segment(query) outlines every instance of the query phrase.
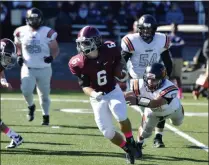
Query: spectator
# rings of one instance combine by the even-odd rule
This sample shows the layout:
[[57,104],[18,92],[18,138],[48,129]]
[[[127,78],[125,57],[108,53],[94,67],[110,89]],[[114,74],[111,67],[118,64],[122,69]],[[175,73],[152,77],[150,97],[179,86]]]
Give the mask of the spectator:
[[100,17],[101,13],[97,6],[97,3],[95,2],[90,2],[89,7],[89,11],[87,20],[88,22],[88,24],[99,24],[100,22]]
[[200,24],[203,24],[204,26],[205,22],[205,12],[203,4],[201,0],[197,1],[195,1],[194,4],[195,10],[198,16],[198,22],[196,23]]
[[174,22],[178,24],[180,24],[184,23],[184,17],[183,13],[177,3],[172,3],[170,8],[166,15],[166,23],[168,24],[172,24],[170,23]]
[[63,42],[69,42],[71,38],[71,25],[73,22],[73,20],[69,14],[68,2],[63,2],[61,5],[60,11],[58,15],[57,16],[55,23],[56,24],[55,28],[58,34],[59,34],[57,38],[58,41]]
[[173,61],[173,70],[171,75],[171,79],[176,79],[178,87],[179,87],[178,98],[183,98],[182,89],[181,78],[183,63],[183,52],[182,54],[183,47],[185,44],[184,40],[179,36],[177,34],[178,28],[177,24],[173,23],[171,24],[172,28],[172,31],[170,35],[171,42],[170,51],[172,55]]
[[89,10],[87,4],[85,3],[81,3],[80,8],[79,6],[78,13],[76,18],[76,22],[74,23],[79,24],[87,24],[87,18]]
[[168,11],[170,6],[170,2],[162,1],[161,1],[156,8],[156,18],[159,24],[165,24],[165,18],[166,14]]

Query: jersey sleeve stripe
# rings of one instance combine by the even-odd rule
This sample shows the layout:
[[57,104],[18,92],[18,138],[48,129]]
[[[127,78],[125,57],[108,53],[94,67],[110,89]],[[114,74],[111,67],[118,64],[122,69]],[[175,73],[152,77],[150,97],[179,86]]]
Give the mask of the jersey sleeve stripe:
[[178,88],[177,87],[173,85],[174,86],[171,86],[167,88],[166,88],[160,92],[160,95],[161,97],[165,95],[174,90],[178,90]]
[[136,51],[135,50],[132,43],[131,42],[127,36],[126,38],[125,36],[124,41],[130,52],[132,51]]
[[51,38],[51,36],[54,35],[52,34],[56,32],[52,29],[48,32],[47,37],[47,38]]
[[164,48],[168,49],[170,44],[170,39],[168,35],[166,35],[166,40]]

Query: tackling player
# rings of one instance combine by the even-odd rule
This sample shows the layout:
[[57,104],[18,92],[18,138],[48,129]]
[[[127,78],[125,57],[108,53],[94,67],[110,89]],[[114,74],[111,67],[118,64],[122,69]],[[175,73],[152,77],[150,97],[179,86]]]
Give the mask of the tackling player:
[[[129,59],[129,66],[128,70],[131,77],[130,85],[130,89],[133,89],[136,95],[138,95],[139,91],[138,83],[138,79],[142,78],[146,67],[156,62],[163,62],[167,70],[168,76],[170,76],[172,69],[172,62],[169,51],[168,49],[170,45],[170,41],[167,35],[160,33],[156,33],[157,27],[157,23],[154,17],[148,14],[141,17],[138,21],[137,26],[139,33],[128,34],[122,38],[121,45],[122,49],[121,54],[127,62]],[[162,120],[157,126],[155,130],[156,134],[154,141],[154,147],[164,147],[164,144],[162,140],[163,130],[165,124],[165,120]],[[143,109],[143,107],[140,108]]]
[[140,78],[138,82],[140,95],[136,96],[133,91],[125,93],[125,97],[127,102],[131,105],[137,105],[145,107],[144,112],[142,118],[142,123],[139,128],[138,137],[139,140],[137,144],[137,157],[142,157],[142,146],[144,139],[150,137],[155,126],[161,121],[169,118],[173,125],[178,126],[183,123],[184,115],[184,110],[179,98],[177,96],[178,92],[178,88],[170,81],[166,77],[167,73],[166,72],[166,68],[161,63],[155,63],[150,66],[147,66],[142,80]]
[[[13,67],[16,61],[16,48],[13,42],[10,40],[6,38],[2,39],[1,38],[0,45],[0,76],[1,86],[10,90],[12,89],[12,87],[10,83],[8,83],[6,79],[4,74],[4,70],[9,68]],[[10,138],[12,139],[9,145],[6,146],[6,148],[15,148],[23,143],[23,138],[18,134],[14,131],[10,129],[7,125],[6,126],[0,118],[0,131],[4,133]]]
[[[127,78],[126,64],[120,54],[119,50],[114,42],[108,41],[103,43],[99,30],[97,28],[90,26],[86,26],[81,29],[76,40],[77,48],[79,53],[71,58],[69,62],[69,66],[72,73],[78,77],[78,82],[82,89],[84,93],[90,97],[90,102],[94,113],[94,117],[99,130],[103,133],[104,137],[108,138],[111,142],[120,147],[126,152],[127,159],[129,163],[134,164],[135,158],[134,159],[135,151],[135,142],[133,137],[132,132],[131,124],[127,116],[127,108],[125,99],[122,91],[116,83],[115,76],[114,72],[118,75],[117,79],[124,82]],[[118,121],[121,130],[126,138],[126,142],[122,135],[114,129],[112,118],[112,116]]]
[[56,42],[57,33],[52,29],[43,25],[43,15],[41,11],[37,8],[33,8],[28,10],[26,14],[26,21],[27,25],[17,28],[14,32],[14,37],[15,43],[17,47],[17,56],[18,54],[17,62],[21,68],[21,90],[24,97],[28,105],[29,112],[28,113],[28,121],[33,121],[34,117],[35,105],[33,99],[33,92],[36,85],[39,98],[40,105],[42,109],[43,119],[42,125],[49,125],[49,116],[50,100],[49,96],[50,92],[50,84],[52,72],[51,64],[56,57],[59,53],[59,49],[57,41]]

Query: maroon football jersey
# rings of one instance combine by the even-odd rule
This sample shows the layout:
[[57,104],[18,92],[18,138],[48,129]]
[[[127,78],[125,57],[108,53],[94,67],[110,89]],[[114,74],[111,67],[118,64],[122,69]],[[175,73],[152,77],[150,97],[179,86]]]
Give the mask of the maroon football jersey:
[[99,55],[97,59],[89,59],[82,54],[79,54],[72,57],[69,62],[69,67],[72,73],[73,74],[79,77],[83,75],[87,75],[89,77],[90,83],[90,87],[94,89],[94,90],[98,92],[99,91],[107,93],[113,90],[116,84],[116,82],[114,76],[114,70],[118,63],[120,63],[121,57],[120,50],[116,47],[115,43],[110,41],[106,41],[99,49]]

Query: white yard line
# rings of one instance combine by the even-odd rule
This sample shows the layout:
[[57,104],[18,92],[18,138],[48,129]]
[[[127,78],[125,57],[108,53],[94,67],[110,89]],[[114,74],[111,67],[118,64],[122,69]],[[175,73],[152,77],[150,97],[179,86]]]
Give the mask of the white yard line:
[[[61,99],[51,98],[51,101],[60,102],[78,102],[89,103],[89,100],[83,100],[85,99],[80,100],[76,99],[63,99],[65,98]],[[4,101],[24,101],[24,98],[15,98],[11,97],[13,98],[7,97],[1,97],[1,100]],[[201,106],[208,106],[208,103],[200,103],[188,102],[184,103],[184,102],[181,104],[186,105]],[[34,100],[38,101],[38,100],[36,97]]]
[[[165,126],[167,128],[180,136],[194,144],[207,152],[208,152],[208,146],[207,146],[204,144],[198,141],[192,137],[179,130],[172,126],[166,123]],[[131,108],[132,108],[138,112],[140,112],[141,116],[143,114],[141,110],[138,106],[131,106]]]

